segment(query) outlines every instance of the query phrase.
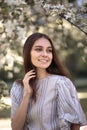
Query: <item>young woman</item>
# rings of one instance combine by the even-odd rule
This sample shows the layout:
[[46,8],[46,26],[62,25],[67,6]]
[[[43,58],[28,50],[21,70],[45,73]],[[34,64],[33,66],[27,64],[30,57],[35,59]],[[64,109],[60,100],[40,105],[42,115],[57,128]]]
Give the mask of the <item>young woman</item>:
[[85,125],[86,123],[85,115],[84,114],[78,99],[76,90],[73,84],[69,78],[67,77],[68,73],[58,58],[52,42],[50,38],[46,35],[41,33],[35,33],[30,36],[29,36],[24,45],[23,51],[24,59],[24,66],[25,74],[23,80],[19,80],[15,81],[12,87],[11,92],[11,98],[12,102],[11,113],[12,130],[79,130],[80,126],[81,125]]

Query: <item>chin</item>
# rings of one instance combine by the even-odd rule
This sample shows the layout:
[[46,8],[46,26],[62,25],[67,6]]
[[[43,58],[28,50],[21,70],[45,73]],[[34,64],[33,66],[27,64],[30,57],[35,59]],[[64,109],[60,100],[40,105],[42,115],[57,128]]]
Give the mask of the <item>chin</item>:
[[45,69],[46,69],[50,66],[41,66],[38,68]]

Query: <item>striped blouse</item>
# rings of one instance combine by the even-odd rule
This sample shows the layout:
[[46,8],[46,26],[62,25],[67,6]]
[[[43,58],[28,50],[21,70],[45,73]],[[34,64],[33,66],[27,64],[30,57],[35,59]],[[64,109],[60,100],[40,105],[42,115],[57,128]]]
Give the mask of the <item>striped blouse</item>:
[[[75,87],[71,81],[71,80],[65,77],[66,76],[51,75],[47,77],[38,81],[36,86],[37,92],[37,98],[36,103],[32,102],[32,99],[29,100],[29,102],[26,119],[25,124],[23,130],[70,130],[70,124],[73,123],[82,125],[86,125],[86,119],[83,111],[79,101]],[[11,98],[12,102],[11,113],[11,118],[14,115],[21,102],[23,94],[23,87],[19,84],[15,82],[14,83],[11,89]]]

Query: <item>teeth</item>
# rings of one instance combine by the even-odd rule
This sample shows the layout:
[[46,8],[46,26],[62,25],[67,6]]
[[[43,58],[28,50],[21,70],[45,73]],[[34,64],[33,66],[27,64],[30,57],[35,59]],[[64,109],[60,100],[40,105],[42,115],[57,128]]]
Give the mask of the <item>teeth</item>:
[[38,60],[42,62],[47,62],[47,60]]

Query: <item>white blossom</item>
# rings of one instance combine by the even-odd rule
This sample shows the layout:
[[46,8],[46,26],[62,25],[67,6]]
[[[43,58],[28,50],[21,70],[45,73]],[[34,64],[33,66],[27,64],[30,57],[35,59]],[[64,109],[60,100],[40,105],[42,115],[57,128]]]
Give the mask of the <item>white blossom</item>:
[[5,0],[4,2],[8,4],[9,5],[16,5],[25,4],[25,1],[23,0]]
[[32,12],[30,8],[28,7],[30,6],[26,6],[23,10],[23,14],[28,17],[33,14],[32,13]]
[[15,73],[19,73],[20,71],[20,70],[16,65],[13,69]]
[[59,16],[57,15],[61,16],[61,15],[65,17],[65,19],[68,19],[72,21],[70,22],[74,22],[76,19],[75,18],[75,14],[76,10],[74,9],[69,9],[65,8],[65,6],[60,4],[56,5],[46,4],[47,3],[43,4],[43,8],[49,13],[54,16]]
[[51,14],[53,12],[59,14],[63,13],[61,12],[64,11],[67,9],[63,6],[65,5],[61,5],[59,4],[57,5],[45,4],[43,6],[44,9],[49,10],[50,10]]
[[26,38],[26,28],[25,27],[23,28],[19,26],[18,25],[17,30],[18,38],[21,40]]
[[80,41],[77,45],[78,48],[80,48],[84,47],[83,43],[81,42]]
[[7,68],[11,70],[13,67],[14,60],[12,56],[9,54],[7,54],[6,57],[6,61],[5,61],[8,66],[9,67]]
[[7,78],[8,77],[9,79],[13,78],[13,73],[12,72],[8,72]]
[[4,53],[0,54],[0,69],[4,67],[3,66],[5,63],[5,58],[3,54]]
[[3,64],[1,60],[0,62],[0,69],[4,68],[3,67]]
[[16,20],[10,21],[12,20],[8,20],[8,21],[4,23],[5,31],[7,34],[7,36],[11,37],[14,31],[17,24],[18,24]]
[[6,33],[2,33],[1,38],[2,39],[4,40],[6,37]]
[[82,60],[85,64],[87,62],[86,59],[86,57],[84,56],[82,56]]
[[42,3],[43,1],[44,0],[39,0],[38,2],[38,0],[34,0],[34,1],[37,6],[37,3],[39,7]]
[[84,48],[84,53],[87,54],[87,47]]
[[4,30],[4,27],[2,22],[4,21],[2,20],[0,20],[0,32],[1,34]]

